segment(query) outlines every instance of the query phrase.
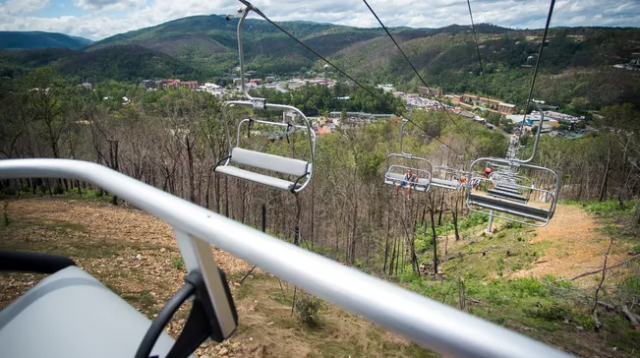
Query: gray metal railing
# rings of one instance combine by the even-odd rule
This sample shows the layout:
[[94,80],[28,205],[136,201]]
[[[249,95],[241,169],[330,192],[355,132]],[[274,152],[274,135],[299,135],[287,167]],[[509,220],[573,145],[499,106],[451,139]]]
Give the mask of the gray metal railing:
[[293,245],[232,220],[103,166],[89,162],[60,159],[24,159],[20,160],[0,160],[0,179],[35,178],[68,178],[88,181],[120,197],[135,206],[169,223],[174,229],[188,271],[200,269],[207,275],[207,286],[212,292],[212,298],[224,332],[234,326],[225,322],[226,300],[216,295],[218,283],[212,269],[213,260],[208,244],[214,245],[227,252],[256,265],[262,269],[338,306],[368,319],[415,342],[421,346],[449,357],[532,358],[571,357],[566,354],[536,341],[458,310]]

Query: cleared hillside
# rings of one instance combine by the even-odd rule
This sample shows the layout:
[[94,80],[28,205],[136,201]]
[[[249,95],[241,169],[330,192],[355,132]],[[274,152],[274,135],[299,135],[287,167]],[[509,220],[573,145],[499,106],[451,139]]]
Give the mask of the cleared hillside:
[[[466,306],[465,310],[580,356],[637,357],[638,347],[637,333],[614,313],[604,311],[600,314],[604,325],[600,332],[594,332],[580,302],[580,295],[592,292],[597,276],[588,276],[574,283],[552,284],[548,277],[568,277],[600,264],[601,251],[607,247],[608,236],[598,235],[603,226],[581,207],[562,205],[558,208],[557,222],[541,229],[514,228],[497,221],[497,231],[492,237],[481,234],[485,223],[479,222],[465,230],[465,239],[456,242],[451,234],[443,233],[438,240],[444,266],[443,274],[415,277],[401,273],[398,284],[459,308],[460,277],[464,278]],[[10,201],[8,208],[10,225],[0,227],[0,234],[6,237],[0,248],[47,252],[69,256],[144,314],[152,318],[182,283],[185,272],[170,225],[137,210],[115,207],[100,201],[90,191],[83,201],[79,196],[67,196],[67,200],[45,198]],[[326,302],[322,303],[317,324],[311,327],[301,323],[291,311],[293,287],[284,282],[282,288],[273,276],[257,270],[243,282],[239,282],[251,265],[213,247],[212,252],[217,262],[229,275],[231,288],[239,313],[240,328],[231,339],[221,344],[206,343],[196,352],[199,356],[270,357],[411,357],[434,358],[438,356]],[[22,274],[5,274],[1,282],[0,308],[5,306],[40,280],[40,275]],[[634,265],[609,271],[607,288],[623,286]],[[629,247],[626,240],[617,240],[610,261],[617,262],[624,260]],[[181,309],[166,330],[175,337],[183,327],[187,312]]]

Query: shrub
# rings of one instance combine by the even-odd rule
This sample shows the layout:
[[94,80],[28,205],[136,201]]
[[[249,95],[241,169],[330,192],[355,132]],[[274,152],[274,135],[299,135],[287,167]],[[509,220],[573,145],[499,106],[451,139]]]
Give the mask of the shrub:
[[556,321],[563,320],[569,315],[569,311],[567,309],[556,304],[546,307],[542,307],[531,309],[526,308],[523,310],[527,316],[542,319],[548,321]]
[[575,321],[586,330],[594,330],[596,326],[592,316],[584,316],[580,315],[580,316],[575,317]]
[[56,195],[60,195],[64,194],[64,187],[63,189],[62,185],[56,184],[53,188],[53,194]]
[[520,229],[524,226],[521,223],[512,221],[508,221],[505,226],[505,228],[510,229]]
[[622,285],[624,289],[634,294],[635,295],[639,295],[640,297],[640,276],[633,276],[628,278],[627,278]]
[[310,327],[318,326],[319,320],[319,314],[321,306],[322,301],[314,296],[301,292],[297,299],[295,303],[295,310],[297,318],[304,324]]
[[518,296],[523,297],[529,297],[533,296],[538,297],[546,297],[548,293],[544,286],[537,280],[533,278],[520,278],[520,279],[509,282],[509,286]]
[[175,256],[171,258],[172,267],[178,270],[182,270],[182,269],[184,266],[184,262],[182,256],[179,256],[175,257]]

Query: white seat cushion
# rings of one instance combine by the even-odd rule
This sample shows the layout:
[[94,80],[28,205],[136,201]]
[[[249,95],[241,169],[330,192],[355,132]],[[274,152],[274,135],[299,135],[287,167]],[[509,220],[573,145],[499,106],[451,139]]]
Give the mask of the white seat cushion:
[[293,175],[299,177],[308,173],[308,169],[309,163],[305,161],[297,159],[278,156],[276,155],[259,152],[236,147],[232,149],[231,158],[231,162],[263,169],[270,170],[276,172]]
[[[26,293],[0,312],[0,358],[33,358],[38,357],[95,358],[134,357],[139,345],[151,324],[149,320],[125,301],[87,273],[76,267],[69,267],[44,279]],[[166,356],[175,341],[164,332],[159,338],[153,350],[152,355]]]
[[271,187],[282,190],[290,190],[294,183],[290,181],[269,176],[261,174],[235,167],[231,166],[219,166],[214,170],[218,173],[221,173],[241,179],[250,181]]

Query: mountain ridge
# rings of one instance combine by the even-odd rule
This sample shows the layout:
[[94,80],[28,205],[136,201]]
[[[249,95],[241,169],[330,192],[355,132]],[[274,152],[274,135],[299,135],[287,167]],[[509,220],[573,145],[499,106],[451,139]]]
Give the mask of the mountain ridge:
[[[186,79],[226,83],[238,65],[236,31],[238,19],[227,20],[219,15],[185,17],[158,25],[108,37],[78,50],[62,51],[32,50],[0,51],[0,76],[15,76],[29,71],[38,66],[48,65],[67,75],[89,81],[112,79],[132,82],[151,77],[156,78],[182,76]],[[496,97],[511,103],[521,103],[526,95],[531,72],[521,69],[538,54],[543,29],[511,29],[489,24],[475,25],[484,72],[481,76],[479,59],[471,26],[454,24],[443,28],[389,28],[394,37],[429,86],[438,86],[448,93],[473,93]],[[608,105],[622,99],[639,98],[640,78],[611,68],[615,64],[629,62],[640,48],[632,39],[640,37],[639,28],[561,27],[550,29],[536,89],[541,96],[557,98],[557,102],[567,104],[577,97],[580,101]],[[394,83],[401,91],[415,91],[422,84],[382,28],[362,28],[305,21],[289,21],[278,24],[362,83]],[[332,70],[325,71],[324,62],[264,20],[246,19],[243,42],[247,70],[254,71],[253,77],[262,78],[275,75],[304,76],[311,70],[332,77],[341,77]],[[602,88],[610,88],[606,92],[587,91],[591,83],[603,82]],[[630,101],[640,106],[640,99]],[[624,91],[612,91],[616,87]]]
[[0,31],[0,48],[17,50],[26,49],[55,48],[59,48],[80,49],[93,43],[93,41],[82,37],[69,35],[55,32],[33,31]]

